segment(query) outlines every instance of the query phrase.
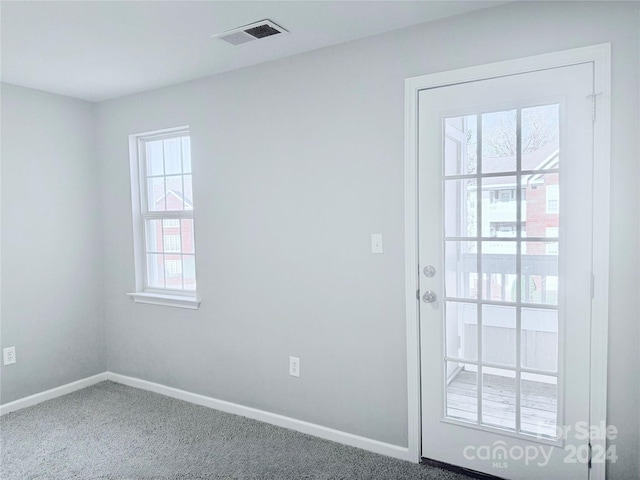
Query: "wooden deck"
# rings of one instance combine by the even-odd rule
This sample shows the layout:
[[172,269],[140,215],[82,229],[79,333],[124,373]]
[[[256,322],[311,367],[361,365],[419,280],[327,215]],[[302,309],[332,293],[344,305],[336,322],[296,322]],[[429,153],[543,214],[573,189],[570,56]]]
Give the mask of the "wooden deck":
[[[523,380],[521,390],[521,428],[523,432],[555,438],[557,417],[557,389],[555,385]],[[494,375],[485,375],[483,385],[482,412],[482,424],[506,429],[515,430],[515,379]],[[447,416],[454,418],[475,422],[477,417],[477,397],[476,372],[461,371],[450,382],[447,389]]]

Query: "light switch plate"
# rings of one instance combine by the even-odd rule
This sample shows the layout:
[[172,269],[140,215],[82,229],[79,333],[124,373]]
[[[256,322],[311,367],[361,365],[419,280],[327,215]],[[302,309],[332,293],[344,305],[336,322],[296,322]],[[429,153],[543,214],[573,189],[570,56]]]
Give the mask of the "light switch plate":
[[371,234],[371,253],[374,254],[381,254],[384,252],[383,249],[383,239],[382,234]]

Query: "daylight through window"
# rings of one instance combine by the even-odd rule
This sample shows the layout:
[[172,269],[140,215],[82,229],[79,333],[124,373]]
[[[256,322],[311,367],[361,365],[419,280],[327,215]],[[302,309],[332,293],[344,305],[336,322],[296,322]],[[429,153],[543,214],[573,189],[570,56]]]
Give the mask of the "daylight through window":
[[194,296],[196,287],[195,254],[192,177],[189,130],[174,130],[146,135],[137,136],[137,181],[140,193],[138,224],[134,226],[140,234],[141,240],[136,251],[136,262],[142,271],[138,272],[144,292],[151,292]]

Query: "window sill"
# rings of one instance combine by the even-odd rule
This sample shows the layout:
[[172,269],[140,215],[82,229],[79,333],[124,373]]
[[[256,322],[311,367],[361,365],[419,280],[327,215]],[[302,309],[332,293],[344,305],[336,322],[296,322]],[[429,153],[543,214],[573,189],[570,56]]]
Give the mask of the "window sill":
[[195,310],[199,308],[201,302],[198,298],[185,296],[143,292],[136,293],[128,293],[127,295],[129,296],[137,303],[149,304],[172,307],[190,309]]

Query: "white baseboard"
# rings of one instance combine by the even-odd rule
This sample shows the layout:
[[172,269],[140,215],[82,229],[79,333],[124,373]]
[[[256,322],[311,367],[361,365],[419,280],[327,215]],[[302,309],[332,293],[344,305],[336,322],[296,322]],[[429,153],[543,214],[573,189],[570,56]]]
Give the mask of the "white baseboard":
[[0,406],[0,416],[28,407],[32,406],[37,404],[87,387],[107,380],[107,371],[99,374],[73,382],[39,393],[1,405]]
[[153,392],[199,405],[242,416],[307,434],[346,445],[404,460],[409,460],[409,452],[407,447],[402,447],[340,431],[315,424],[217,399],[143,380],[114,373],[108,371],[106,375],[108,380],[125,385]]
[[346,445],[404,460],[409,460],[409,452],[407,447],[402,447],[371,439],[288,417],[178,389],[128,376],[118,374],[111,372],[104,372],[99,374],[64,385],[5,404],[0,405],[0,415],[4,415],[90,386],[106,380],[153,392],[192,403],[264,422]]

